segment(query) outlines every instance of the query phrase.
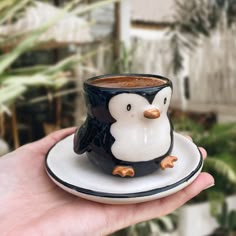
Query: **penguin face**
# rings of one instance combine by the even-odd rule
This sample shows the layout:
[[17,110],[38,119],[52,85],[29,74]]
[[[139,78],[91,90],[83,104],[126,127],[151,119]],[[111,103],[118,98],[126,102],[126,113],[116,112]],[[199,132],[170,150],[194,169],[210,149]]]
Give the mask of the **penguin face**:
[[157,119],[165,115],[168,109],[170,102],[172,92],[171,87],[165,87],[158,92],[155,97],[151,105],[147,99],[143,96],[137,94],[125,93],[120,94],[113,97],[111,99],[109,102],[109,110],[112,117],[120,122],[124,121],[125,122],[134,122],[137,120],[145,120],[149,119],[150,120]]
[[148,106],[148,101],[143,97],[137,94],[122,93],[122,94],[117,95],[112,98],[109,103],[109,109],[110,113],[114,119],[119,121],[120,122],[126,122],[130,121],[133,122],[143,117],[143,113],[144,109]]

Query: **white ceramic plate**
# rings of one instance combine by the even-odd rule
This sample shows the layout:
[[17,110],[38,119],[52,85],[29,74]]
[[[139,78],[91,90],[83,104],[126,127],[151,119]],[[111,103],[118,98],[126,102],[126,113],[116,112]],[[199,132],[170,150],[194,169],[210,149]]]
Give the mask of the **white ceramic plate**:
[[86,156],[86,154],[80,155],[74,153],[73,148],[73,134],[60,141],[48,152],[45,162],[47,172],[51,179],[59,186],[66,191],[83,198],[99,202],[111,204],[123,204],[143,202],[152,200],[164,197],[174,193],[182,189],[191,183],[199,174],[202,168],[203,160],[200,152],[196,145],[180,134],[174,133],[174,145],[171,155],[177,156],[178,160],[173,169],[159,170],[151,174],[142,177],[128,178],[122,178],[115,176],[110,176],[102,172],[91,163]]

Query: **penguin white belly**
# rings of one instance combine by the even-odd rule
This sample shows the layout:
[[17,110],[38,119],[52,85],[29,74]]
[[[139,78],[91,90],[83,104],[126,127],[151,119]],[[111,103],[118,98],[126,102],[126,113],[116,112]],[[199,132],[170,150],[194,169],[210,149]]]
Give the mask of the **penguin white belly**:
[[171,143],[170,128],[170,124],[167,116],[165,119],[153,121],[148,120],[144,126],[142,123],[136,122],[133,124],[126,125],[128,124],[123,122],[118,122],[114,123],[111,127],[111,133],[115,140],[115,141],[111,148],[112,153],[117,159],[125,161],[132,162],[148,161],[162,156],[169,150]]

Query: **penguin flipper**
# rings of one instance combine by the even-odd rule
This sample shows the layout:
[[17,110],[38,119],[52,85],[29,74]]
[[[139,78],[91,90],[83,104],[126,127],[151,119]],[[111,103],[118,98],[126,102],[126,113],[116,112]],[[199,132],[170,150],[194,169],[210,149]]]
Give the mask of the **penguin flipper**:
[[84,124],[79,128],[76,131],[74,135],[74,152],[78,154],[81,154],[89,150],[89,146],[93,139],[96,135],[94,132],[95,132],[94,128],[90,125],[88,120],[86,120]]

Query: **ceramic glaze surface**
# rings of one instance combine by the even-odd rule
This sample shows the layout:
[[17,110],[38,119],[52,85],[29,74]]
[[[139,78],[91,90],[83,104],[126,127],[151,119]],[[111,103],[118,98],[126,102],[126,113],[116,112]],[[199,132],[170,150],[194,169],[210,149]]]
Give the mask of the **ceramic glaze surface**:
[[[170,87],[166,87],[159,91],[154,98],[153,102],[150,104],[146,98],[137,94],[122,93],[112,98],[109,103],[109,112],[116,121],[111,126],[111,133],[115,140],[115,141],[111,148],[112,154],[120,160],[132,162],[144,161],[148,161],[164,155],[168,152],[171,144],[171,128],[169,120],[167,116],[167,111],[170,101],[172,92]],[[160,113],[160,117],[155,119],[149,119],[144,116],[144,110],[157,109]]]
[[[164,158],[168,156],[172,149],[173,145],[173,131],[167,114],[167,110],[170,102],[172,91],[172,82],[166,78],[157,75],[137,74],[121,74],[116,75],[106,75],[95,77],[84,82],[84,92],[87,110],[87,118],[85,122],[76,132],[74,138],[74,151],[78,154],[82,154],[86,152],[88,159],[96,166],[108,174],[114,174],[113,170],[118,166],[122,166],[122,168],[130,167],[135,172],[133,176],[137,177],[149,174],[160,168],[160,164]],[[96,86],[96,81],[106,78],[111,79],[121,78],[121,77],[130,79],[145,78],[159,81],[157,86],[150,87],[112,88]]]

